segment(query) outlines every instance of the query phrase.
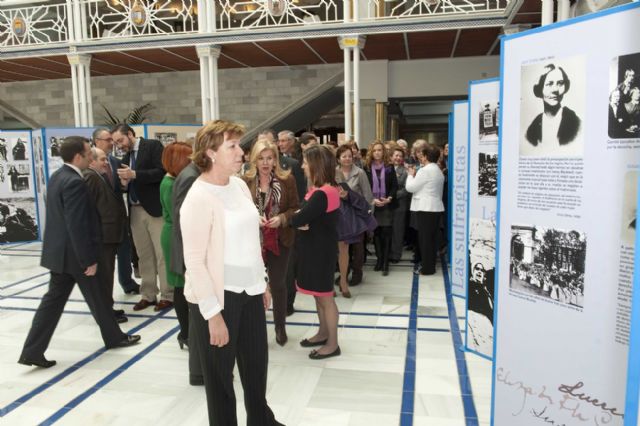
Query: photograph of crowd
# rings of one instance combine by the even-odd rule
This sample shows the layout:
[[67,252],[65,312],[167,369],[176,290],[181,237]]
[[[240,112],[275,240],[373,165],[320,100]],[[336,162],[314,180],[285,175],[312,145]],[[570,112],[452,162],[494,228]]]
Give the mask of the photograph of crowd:
[[621,228],[621,243],[629,247],[635,247],[637,203],[637,194],[638,184],[637,186],[638,175],[638,171],[630,171],[625,174],[624,183]]
[[493,349],[494,292],[495,264],[495,252],[496,246],[495,241],[496,229],[495,222],[491,221],[471,218],[469,225],[469,269],[468,278],[467,346],[472,349],[484,354],[491,356]]
[[158,140],[165,146],[178,140],[177,133],[173,132],[156,132],[155,135],[155,139]]
[[610,86],[608,116],[608,136],[613,139],[640,138],[640,74],[640,53],[616,57],[612,62],[610,70]]
[[487,101],[481,102],[479,117],[479,142],[497,141],[499,134],[499,101]]
[[584,307],[584,285],[586,246],[586,237],[584,233],[575,230],[567,231],[531,225],[512,225],[512,230],[510,258],[510,289],[519,292],[545,299],[553,300],[563,304]]
[[35,210],[35,199],[31,198],[23,199],[10,199],[0,199],[0,243],[31,241],[38,239],[38,231]]
[[581,156],[583,152],[583,124],[585,105],[585,74],[583,57],[574,57],[523,66],[521,73],[521,129],[520,156]]
[[491,196],[495,197],[497,194],[497,190],[498,184],[497,180],[498,158],[498,154],[494,153],[479,153],[478,184],[478,195],[483,196]]

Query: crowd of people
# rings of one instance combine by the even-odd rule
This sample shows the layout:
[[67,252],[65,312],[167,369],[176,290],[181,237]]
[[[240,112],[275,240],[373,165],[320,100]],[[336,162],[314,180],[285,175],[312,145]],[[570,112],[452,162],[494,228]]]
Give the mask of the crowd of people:
[[511,262],[512,267],[511,274],[517,276],[520,281],[529,285],[535,288],[537,293],[562,303],[578,306],[583,306],[584,292],[584,273],[560,270],[554,267],[550,269],[541,264],[521,262],[512,257]]
[[[48,368],[56,363],[43,356],[73,285],[77,282],[99,326],[107,349],[137,344],[141,336],[123,334],[117,323],[128,321],[125,312],[114,308],[113,291],[117,257],[118,279],[125,293],[141,295],[133,309],[137,311],[153,307],[157,311],[175,308],[179,324],[178,346],[189,350],[189,380],[192,385],[205,385],[210,424],[236,424],[233,370],[237,361],[250,425],[279,425],[265,399],[268,358],[265,311],[272,306],[276,341],[281,346],[287,345],[286,317],[294,313],[297,292],[314,297],[319,323],[316,334],[299,342],[313,361],[340,355],[335,284],[343,297],[351,298],[350,288],[366,281],[363,271],[368,243],[372,240],[376,258],[374,270],[387,277],[392,265],[399,262],[406,244],[414,245],[416,274],[435,274],[437,253],[447,245],[444,229],[447,150],[418,139],[410,149],[406,141],[372,141],[363,153],[355,141],[322,145],[313,133],[304,133],[297,138],[293,132],[265,130],[248,146],[241,146],[244,127],[220,119],[205,124],[190,143],[172,142],[165,147],[158,141],[138,137],[127,124],[94,131],[92,148],[84,137],[67,137],[58,148],[65,165],[51,176],[47,201],[47,225],[43,240],[42,265],[52,271],[49,289],[36,313],[19,362]],[[137,254],[141,285],[136,284],[132,277],[132,251]],[[116,146],[125,155],[120,160],[111,154]]]

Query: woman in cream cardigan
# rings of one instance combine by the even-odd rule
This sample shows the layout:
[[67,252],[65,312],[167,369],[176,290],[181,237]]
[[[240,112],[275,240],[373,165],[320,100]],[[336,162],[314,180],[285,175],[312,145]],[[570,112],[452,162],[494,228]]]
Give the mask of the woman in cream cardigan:
[[416,172],[415,167],[409,167],[406,183],[406,190],[413,194],[411,199],[410,210],[415,213],[418,230],[418,247],[421,260],[420,274],[425,275],[431,275],[435,273],[436,262],[438,229],[440,216],[444,210],[444,205],[442,199],[444,183],[444,176],[437,164],[440,154],[439,148],[431,144],[426,144],[422,149],[421,161],[423,166]]
[[193,184],[182,205],[180,215],[186,271],[184,293],[189,304],[190,318],[194,334],[194,345],[201,358],[208,409],[209,423],[213,425],[237,425],[236,402],[233,385],[233,371],[236,359],[242,380],[248,425],[279,425],[266,401],[267,368],[268,360],[265,310],[270,306],[271,298],[267,284],[259,237],[259,217],[246,184],[236,176],[242,165],[243,152],[240,146],[240,138],[244,132],[243,126],[216,119],[197,131],[193,160],[202,173]]

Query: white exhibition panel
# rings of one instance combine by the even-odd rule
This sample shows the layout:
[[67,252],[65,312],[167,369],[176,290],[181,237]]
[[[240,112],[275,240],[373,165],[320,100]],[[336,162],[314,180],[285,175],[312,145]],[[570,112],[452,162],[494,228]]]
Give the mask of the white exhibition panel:
[[38,208],[39,238],[42,239],[44,233],[46,218],[46,203],[47,183],[48,179],[47,172],[47,163],[45,151],[44,129],[38,129],[36,130],[32,130],[32,143],[34,155],[34,169],[36,188],[36,201]]
[[0,131],[0,243],[9,243],[39,240],[38,219],[38,206],[36,200],[36,182],[34,170],[34,155],[31,137],[31,131]]
[[79,128],[45,128],[43,132],[43,144],[45,151],[45,156],[47,167],[47,181],[55,171],[56,171],[63,165],[63,161],[60,156],[59,149],[60,144],[63,142],[65,137],[72,136],[83,136],[91,141],[93,132],[96,127],[81,127]]
[[145,132],[145,137],[148,139],[153,139],[158,140],[165,146],[173,142],[186,142],[191,139],[195,140],[195,136],[197,132],[202,126],[200,125],[189,125],[167,124],[144,124]]
[[497,174],[498,163],[499,109],[500,81],[496,79],[471,82],[469,86],[468,155],[468,191],[467,284],[467,301],[465,345],[467,350],[489,358],[493,356],[493,343],[495,255]]
[[497,274],[497,304],[492,419],[493,425],[623,425],[630,321],[638,170],[640,163],[640,130],[620,111],[631,100],[621,99],[609,106],[609,97],[624,81],[626,69],[635,69],[637,86],[640,72],[640,4],[635,3],[502,39],[502,73],[499,214]]
[[450,141],[449,154],[452,162],[450,167],[451,199],[449,207],[451,214],[450,234],[451,254],[451,285],[453,295],[466,297],[467,279],[467,186],[468,180],[467,176],[468,170],[468,101],[461,101],[453,103],[452,124],[452,140]]

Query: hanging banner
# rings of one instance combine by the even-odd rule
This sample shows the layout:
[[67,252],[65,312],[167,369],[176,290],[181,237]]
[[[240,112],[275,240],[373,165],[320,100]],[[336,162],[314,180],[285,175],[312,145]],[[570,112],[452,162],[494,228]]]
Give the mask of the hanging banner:
[[30,131],[1,131],[0,136],[0,243],[10,243],[32,241],[38,240],[39,236],[38,227],[38,210],[36,202],[36,197],[34,173],[34,162]]
[[466,298],[467,278],[467,220],[468,150],[468,122],[469,114],[467,101],[453,102],[453,110],[450,123],[451,135],[449,145],[450,167],[450,199],[449,207],[451,214],[450,237],[451,259],[451,277],[452,295]]
[[465,344],[467,350],[488,358],[493,357],[493,344],[495,256],[497,173],[498,164],[499,110],[500,83],[498,79],[471,82],[469,86],[468,150],[468,194],[467,273],[467,302]]
[[84,128],[45,128],[43,134],[43,139],[45,143],[45,155],[47,171],[47,183],[50,176],[64,164],[60,156],[59,147],[66,136],[82,136],[92,141],[92,134],[95,128],[91,127],[86,127]]
[[493,425],[537,426],[547,424],[623,426],[624,420],[637,202],[637,183],[640,161],[640,4],[635,3],[502,38],[502,75],[499,210],[498,230],[496,344],[494,362]]

